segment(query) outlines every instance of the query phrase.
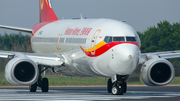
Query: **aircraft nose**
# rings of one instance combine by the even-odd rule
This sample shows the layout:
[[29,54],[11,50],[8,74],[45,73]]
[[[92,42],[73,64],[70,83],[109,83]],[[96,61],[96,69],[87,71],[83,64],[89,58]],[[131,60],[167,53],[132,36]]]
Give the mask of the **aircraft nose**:
[[129,44],[125,44],[120,46],[119,45],[116,49],[115,54],[116,58],[118,58],[117,61],[120,61],[124,63],[124,62],[128,62],[131,61],[137,52],[136,53],[136,49],[133,48],[136,48]]
[[123,45],[118,45],[120,46],[116,47],[115,56],[115,58],[119,68],[122,68],[121,69],[121,70],[119,69],[119,72],[122,72],[119,74],[125,74],[123,75],[129,74],[135,70],[138,60],[139,62],[139,58],[140,52],[139,54],[139,49],[136,45],[130,44],[121,44]]

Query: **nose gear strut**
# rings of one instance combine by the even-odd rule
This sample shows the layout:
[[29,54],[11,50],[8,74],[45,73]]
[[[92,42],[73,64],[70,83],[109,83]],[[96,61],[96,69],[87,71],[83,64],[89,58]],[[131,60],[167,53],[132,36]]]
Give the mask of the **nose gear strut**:
[[108,93],[112,93],[114,95],[123,95],[123,93],[126,93],[127,89],[127,83],[126,82],[129,77],[129,75],[122,75],[124,76],[120,75],[116,75],[114,76],[110,79],[109,79],[107,83],[107,87]]

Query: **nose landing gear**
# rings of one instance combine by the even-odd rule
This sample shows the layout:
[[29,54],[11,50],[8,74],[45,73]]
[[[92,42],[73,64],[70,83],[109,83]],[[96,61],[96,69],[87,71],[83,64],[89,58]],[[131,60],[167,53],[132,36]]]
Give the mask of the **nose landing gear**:
[[[126,93],[127,89],[127,85],[126,80],[127,80],[129,76],[124,76],[116,75],[116,79],[112,79],[114,80],[110,79],[108,80],[107,87],[108,93],[112,93],[114,95],[123,95],[123,93]],[[112,82],[113,81],[115,82]]]
[[115,95],[123,95],[123,93],[126,93],[127,87],[127,86],[126,82],[122,83],[123,84],[119,83],[115,82],[117,83],[114,83],[113,87],[112,85],[112,94]]

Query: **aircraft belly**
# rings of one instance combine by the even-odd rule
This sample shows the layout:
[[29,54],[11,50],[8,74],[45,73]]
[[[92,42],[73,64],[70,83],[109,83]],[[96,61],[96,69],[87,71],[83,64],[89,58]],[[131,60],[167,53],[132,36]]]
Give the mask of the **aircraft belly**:
[[90,61],[92,65],[91,66],[92,70],[95,70],[93,71],[100,75],[107,76],[111,76],[115,74],[116,72],[111,69],[111,65],[116,65],[116,63],[117,62],[113,61],[112,57],[112,53],[113,51],[112,50],[108,50],[108,51],[100,56],[96,57],[93,57],[95,58],[91,60],[93,61]]
[[74,60],[72,65],[76,68],[78,72],[79,72],[83,75],[93,76],[97,76],[97,74],[92,71],[86,58],[82,59]]
[[70,76],[74,76],[75,74],[69,70],[69,69],[64,66],[60,66],[62,67],[55,67],[53,68],[53,72],[58,73],[56,74],[61,74]]
[[98,75],[94,73],[91,69],[88,61],[89,61],[87,57],[83,52],[82,50],[75,50],[67,52],[64,56],[66,57],[67,61],[65,64],[69,65],[68,66],[71,70],[72,71],[76,74],[86,76],[84,75],[89,76],[94,76]]

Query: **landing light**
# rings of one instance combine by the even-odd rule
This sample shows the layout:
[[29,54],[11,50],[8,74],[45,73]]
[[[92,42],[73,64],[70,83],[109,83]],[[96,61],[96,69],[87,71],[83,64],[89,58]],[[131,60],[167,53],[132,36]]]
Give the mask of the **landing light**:
[[77,56],[75,55],[74,53],[70,56],[74,58],[75,57]]
[[55,61],[60,61],[62,59],[59,58],[55,58]]

